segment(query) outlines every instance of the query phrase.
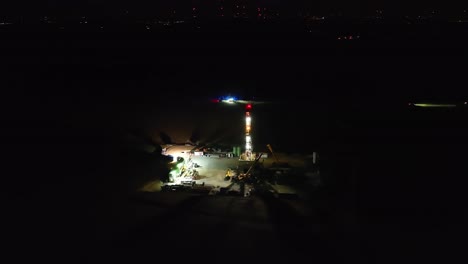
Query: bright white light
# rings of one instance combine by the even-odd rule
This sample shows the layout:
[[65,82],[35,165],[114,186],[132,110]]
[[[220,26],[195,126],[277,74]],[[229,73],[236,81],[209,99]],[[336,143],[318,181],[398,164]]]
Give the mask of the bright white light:
[[250,143],[246,143],[246,151],[250,151],[252,148],[251,144]]
[[233,104],[235,102],[235,98],[229,97],[231,98],[227,98],[222,101],[226,103]]
[[247,136],[246,137],[246,141],[247,143],[251,143],[251,136],[249,135]]
[[251,124],[251,118],[252,117],[248,116],[246,118],[246,126],[250,126]]

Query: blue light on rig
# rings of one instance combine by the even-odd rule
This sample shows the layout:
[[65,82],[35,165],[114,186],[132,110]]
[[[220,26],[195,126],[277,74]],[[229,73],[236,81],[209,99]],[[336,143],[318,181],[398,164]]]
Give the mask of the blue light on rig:
[[222,100],[222,102],[228,103],[232,103],[231,104],[236,102],[237,100],[237,98],[236,97],[228,96],[226,98],[225,96]]

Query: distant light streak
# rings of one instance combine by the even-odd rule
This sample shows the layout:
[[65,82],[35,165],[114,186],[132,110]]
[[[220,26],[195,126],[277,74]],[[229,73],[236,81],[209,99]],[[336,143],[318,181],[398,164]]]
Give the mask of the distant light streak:
[[427,103],[429,104],[423,103],[417,103],[413,105],[418,107],[435,108],[447,108],[456,107],[456,105],[454,104],[433,104]]

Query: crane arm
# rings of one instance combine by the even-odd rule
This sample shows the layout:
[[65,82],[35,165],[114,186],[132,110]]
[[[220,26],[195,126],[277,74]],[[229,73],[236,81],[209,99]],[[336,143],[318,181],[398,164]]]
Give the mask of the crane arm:
[[247,177],[248,177],[250,172],[253,168],[258,162],[262,156],[263,153],[258,153],[258,155],[247,171],[248,172],[239,175],[239,179],[243,179]]
[[280,163],[279,160],[273,150],[270,144],[267,144],[268,149],[269,149],[272,154],[274,158],[277,163]]
[[249,168],[247,172],[246,171],[245,175],[248,175],[252,169],[258,162],[262,156],[263,153],[258,153],[258,155],[255,160]]

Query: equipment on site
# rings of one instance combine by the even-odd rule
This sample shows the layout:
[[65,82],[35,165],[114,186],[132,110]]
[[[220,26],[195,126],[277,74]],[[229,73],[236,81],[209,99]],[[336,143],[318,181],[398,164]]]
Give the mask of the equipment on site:
[[226,181],[231,180],[231,178],[233,175],[233,173],[231,169],[229,167],[228,169],[225,176],[224,180]]

